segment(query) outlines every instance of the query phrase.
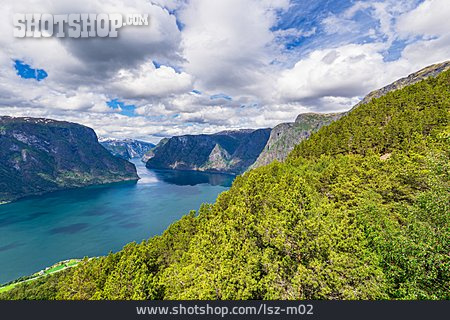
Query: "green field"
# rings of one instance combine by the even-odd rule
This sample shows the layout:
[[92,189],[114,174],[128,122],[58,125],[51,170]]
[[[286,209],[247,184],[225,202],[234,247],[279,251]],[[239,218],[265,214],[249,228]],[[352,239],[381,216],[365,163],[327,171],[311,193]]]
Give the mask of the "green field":
[[8,285],[1,287],[0,288],[0,293],[8,291],[16,286],[19,283],[16,283]]
[[35,273],[25,280],[6,284],[7,285],[0,286],[0,293],[6,292],[10,290],[19,284],[29,281],[33,281],[41,277],[49,275],[77,265],[81,260],[77,259],[72,259],[67,261],[59,262],[50,267]]

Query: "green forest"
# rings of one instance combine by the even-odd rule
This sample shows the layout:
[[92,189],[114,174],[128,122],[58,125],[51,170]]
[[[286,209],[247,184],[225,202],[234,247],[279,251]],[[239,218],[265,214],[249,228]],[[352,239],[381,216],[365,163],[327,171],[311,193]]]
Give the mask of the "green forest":
[[230,190],[221,194],[214,204],[204,204],[197,212],[193,211],[171,226],[162,234],[139,244],[131,242],[119,252],[101,258],[85,259],[77,266],[18,286],[0,295],[0,299],[450,299],[450,254],[449,142],[450,70],[434,78],[430,78],[359,106],[337,121],[323,128],[295,148],[284,163],[275,162],[237,177]]

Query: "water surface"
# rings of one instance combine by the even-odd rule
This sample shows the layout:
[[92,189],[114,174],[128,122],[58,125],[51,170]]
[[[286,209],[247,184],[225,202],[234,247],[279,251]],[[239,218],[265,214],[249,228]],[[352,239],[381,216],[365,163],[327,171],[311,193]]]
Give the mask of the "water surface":
[[234,177],[226,175],[195,172],[148,170],[140,160],[134,161],[141,179],[137,182],[129,182],[59,191],[40,196],[26,198],[16,202],[0,206],[0,284],[30,274],[65,259],[104,255],[111,251],[118,251],[126,244],[133,241],[139,242],[152,236],[161,233],[172,223],[191,210],[196,210],[204,202],[214,202],[219,193],[228,189]]

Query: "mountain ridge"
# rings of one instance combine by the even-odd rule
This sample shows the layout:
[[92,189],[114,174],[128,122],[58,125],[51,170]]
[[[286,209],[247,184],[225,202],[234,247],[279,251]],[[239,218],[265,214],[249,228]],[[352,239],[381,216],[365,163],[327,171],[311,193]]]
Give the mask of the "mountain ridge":
[[140,244],[130,243],[119,252],[81,262],[75,267],[34,282],[23,283],[0,295],[1,299],[49,299],[178,300],[231,300],[235,299],[302,300],[448,300],[450,279],[449,235],[450,217],[448,213],[449,194],[450,70],[367,102],[315,133],[295,147],[284,163],[275,162],[247,172],[236,178],[231,188],[219,196],[214,204],[205,204],[197,212],[192,211],[167,229],[164,233]]
[[307,138],[314,132],[318,130],[323,126],[327,125],[341,117],[344,113],[304,113],[298,115],[294,123],[282,123],[274,127],[265,147],[255,162],[250,168],[251,169],[266,165],[276,160],[281,162],[285,160],[289,152],[293,150],[296,144]]
[[239,174],[245,171],[256,160],[266,143],[269,137],[271,129],[246,129],[242,130],[231,130],[210,134],[188,135],[170,137],[163,140],[144,157],[147,168],[158,169],[192,170],[210,172],[220,172],[234,174]]
[[0,157],[2,161],[0,165],[0,201],[12,201],[24,196],[41,194],[47,192],[69,188],[98,184],[138,179],[134,165],[126,161],[113,156],[99,144],[95,132],[90,128],[70,122],[40,118],[0,116]]
[[99,138],[99,143],[114,155],[123,159],[128,160],[132,159],[141,158],[150,150],[155,147],[155,144],[139,140],[131,139],[123,139],[103,138]]
[[[310,113],[300,114],[293,123],[282,123],[274,127],[266,146],[254,164],[249,168],[251,169],[266,165],[275,160],[282,162],[287,158],[288,153],[292,151],[296,145],[307,138],[323,126],[328,125],[334,121],[347,114],[352,110],[362,105],[369,103],[372,99],[382,97],[388,93],[416,83],[430,77],[435,77],[441,73],[450,69],[450,60],[431,65],[423,68],[391,83],[379,89],[374,90],[369,93],[358,103],[349,110],[345,112],[328,114],[324,113]],[[309,115],[316,115],[324,119],[315,126],[310,124],[309,127],[307,119],[302,120],[302,117],[306,117]]]
[[369,103],[372,99],[381,97],[392,91],[398,90],[410,85],[411,85],[430,77],[434,77],[450,69],[450,60],[448,60],[443,62],[434,64],[423,68],[418,71],[412,73],[405,77],[399,79],[379,89],[372,91],[368,94],[358,103],[354,106],[351,110],[360,106],[361,105]]

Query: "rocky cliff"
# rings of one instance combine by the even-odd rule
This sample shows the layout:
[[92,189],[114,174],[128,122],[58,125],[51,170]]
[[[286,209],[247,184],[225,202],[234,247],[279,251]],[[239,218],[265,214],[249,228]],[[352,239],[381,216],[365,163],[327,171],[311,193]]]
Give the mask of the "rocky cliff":
[[283,123],[273,128],[269,139],[266,145],[256,161],[250,168],[254,168],[266,165],[276,160],[283,162],[291,150],[292,151],[295,146],[303,140],[308,138],[312,133],[320,129],[322,126],[327,125],[343,116],[339,113],[324,114],[314,113],[305,113],[299,115],[294,123]]
[[0,202],[15,200],[24,196],[36,194],[67,188],[129,180],[137,180],[138,178],[134,165],[122,159],[115,157],[99,144],[95,132],[90,128],[77,124],[46,119],[0,117]]
[[163,140],[143,158],[147,160],[146,165],[149,168],[163,169],[194,170],[212,172],[221,172],[235,174],[239,174],[247,170],[249,166],[253,164],[267,143],[271,129],[259,129],[257,130],[248,130],[226,131],[210,135],[192,135],[178,136]]
[[127,160],[137,158],[141,158],[150,150],[156,146],[154,144],[142,141],[130,139],[126,139],[122,140],[107,138],[99,138],[99,143],[114,155],[123,159]]

